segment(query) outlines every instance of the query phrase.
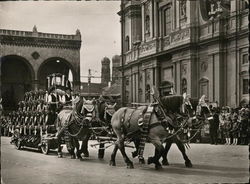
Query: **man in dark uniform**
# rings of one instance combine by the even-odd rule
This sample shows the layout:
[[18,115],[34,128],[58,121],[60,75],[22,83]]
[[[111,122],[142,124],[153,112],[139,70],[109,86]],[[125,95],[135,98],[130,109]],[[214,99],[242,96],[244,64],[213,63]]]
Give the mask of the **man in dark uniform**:
[[49,94],[48,99],[48,104],[49,118],[48,123],[50,124],[54,124],[55,121],[57,116],[58,110],[58,106],[59,100],[57,95],[53,92]]
[[218,108],[213,107],[211,111],[212,111],[213,116],[213,120],[211,120],[209,121],[210,125],[209,127],[210,139],[211,144],[213,144],[217,145],[218,141],[218,136],[219,120],[219,115]]

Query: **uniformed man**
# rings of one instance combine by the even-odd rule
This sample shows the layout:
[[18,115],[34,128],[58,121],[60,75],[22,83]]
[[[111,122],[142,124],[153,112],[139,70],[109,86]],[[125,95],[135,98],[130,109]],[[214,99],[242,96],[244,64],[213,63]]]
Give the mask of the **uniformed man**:
[[61,101],[64,106],[72,106],[72,101],[71,90],[69,89],[67,89],[65,94],[63,95],[62,96]]
[[212,110],[213,117],[213,121],[209,121],[210,125],[209,127],[210,139],[210,143],[213,144],[217,145],[218,141],[218,137],[219,121],[219,109],[215,107],[213,107]]
[[58,104],[59,100],[57,95],[53,92],[48,96],[48,99],[49,111],[53,111],[51,112],[56,113],[58,106]]

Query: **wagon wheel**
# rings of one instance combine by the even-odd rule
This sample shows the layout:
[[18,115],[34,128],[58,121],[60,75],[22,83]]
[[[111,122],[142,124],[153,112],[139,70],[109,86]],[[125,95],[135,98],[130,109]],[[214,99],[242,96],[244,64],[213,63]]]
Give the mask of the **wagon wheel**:
[[19,130],[15,130],[14,133],[13,137],[14,135],[14,144],[16,149],[19,150],[20,150],[22,146],[20,138],[20,134]]
[[18,150],[20,150],[22,146],[21,141],[20,139],[19,139],[15,141],[15,148]]
[[47,140],[46,143],[45,141],[41,147],[41,150],[43,154],[47,155],[48,154],[50,149],[49,147],[49,143]]

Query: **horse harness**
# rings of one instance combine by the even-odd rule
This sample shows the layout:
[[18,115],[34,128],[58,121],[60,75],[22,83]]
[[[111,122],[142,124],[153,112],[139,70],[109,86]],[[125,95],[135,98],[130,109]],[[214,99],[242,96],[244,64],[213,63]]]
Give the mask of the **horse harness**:
[[[138,125],[140,129],[140,135],[141,133],[140,142],[138,153],[138,157],[140,158],[143,158],[143,154],[145,146],[145,144],[147,140],[149,132],[149,129],[153,126],[150,126],[150,122],[151,116],[154,111],[154,106],[150,104],[144,108],[140,114],[140,116],[138,120]],[[134,112],[139,108],[134,108],[134,109],[128,116],[128,118],[126,122],[125,121],[125,116],[127,112],[127,107],[124,111],[124,112],[122,120],[123,128],[124,130],[122,131],[125,131],[125,127],[124,129],[125,123],[128,128],[130,127],[130,121]],[[157,124],[158,127],[159,125],[159,123],[158,125],[157,122],[153,124]]]

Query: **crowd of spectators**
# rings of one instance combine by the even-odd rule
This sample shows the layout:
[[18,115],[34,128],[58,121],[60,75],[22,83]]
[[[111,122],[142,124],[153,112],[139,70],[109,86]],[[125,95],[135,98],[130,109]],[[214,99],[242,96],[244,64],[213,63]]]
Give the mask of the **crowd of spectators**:
[[212,108],[213,118],[214,116],[213,121],[210,121],[209,129],[210,141],[211,144],[219,144],[217,143],[228,145],[244,145],[248,144],[249,140],[248,139],[250,131],[249,122],[248,123],[250,112],[249,107],[248,105],[243,107],[237,108],[231,108],[227,106],[226,107],[218,108]]

